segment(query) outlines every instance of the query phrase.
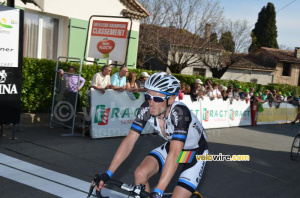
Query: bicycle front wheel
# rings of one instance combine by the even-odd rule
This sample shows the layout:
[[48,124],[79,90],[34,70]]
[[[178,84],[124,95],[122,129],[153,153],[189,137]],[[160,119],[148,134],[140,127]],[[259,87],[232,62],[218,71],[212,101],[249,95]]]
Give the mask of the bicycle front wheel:
[[291,158],[292,160],[296,160],[297,156],[298,157],[300,146],[300,135],[297,135],[294,140],[291,148]]

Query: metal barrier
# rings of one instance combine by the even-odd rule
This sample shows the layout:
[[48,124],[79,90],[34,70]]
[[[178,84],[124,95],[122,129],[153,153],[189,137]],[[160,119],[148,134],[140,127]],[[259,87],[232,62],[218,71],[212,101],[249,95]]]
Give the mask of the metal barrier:
[[[68,57],[58,57],[56,65],[54,87],[52,105],[51,110],[50,127],[52,127],[52,123],[58,124],[63,126],[72,130],[72,132],[67,134],[62,134],[62,136],[81,136],[81,134],[74,134],[75,121],[76,117],[77,108],[79,104],[79,96],[78,92],[77,87],[79,87],[82,68],[82,62],[80,58]],[[64,72],[64,74],[62,77],[60,76],[59,63],[61,59],[73,60],[71,61],[74,62],[80,63],[80,67],[78,73],[76,74]],[[74,87],[70,87],[73,79],[77,79],[77,84],[76,91],[74,91]]]

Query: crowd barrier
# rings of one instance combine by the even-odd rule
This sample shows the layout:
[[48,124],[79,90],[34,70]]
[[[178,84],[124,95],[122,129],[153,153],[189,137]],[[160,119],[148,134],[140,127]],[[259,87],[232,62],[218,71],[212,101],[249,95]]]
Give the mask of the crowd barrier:
[[[91,89],[91,108],[90,119],[91,123],[90,128],[92,138],[100,138],[120,136],[126,136],[135,118],[140,106],[145,100],[143,96],[144,93],[140,93],[139,99],[135,100],[131,100],[126,92],[120,92],[112,90],[106,90],[105,94],[103,94],[99,91]],[[246,126],[251,125],[251,115],[250,102],[233,100],[231,104],[229,100],[217,99],[211,100],[207,97],[194,102],[192,102],[190,96],[186,95],[181,101],[187,105],[191,111],[195,114],[202,124],[205,129],[214,128],[221,128],[237,126]],[[281,122],[287,122],[294,119],[297,112],[294,106],[283,102],[278,109],[272,108],[269,107],[268,103],[263,103],[264,111],[258,114],[257,124],[273,124]],[[152,133],[153,131],[150,125],[147,125],[142,134]]]
[[267,101],[266,103],[262,104],[262,105],[264,109],[262,112],[258,113],[257,124],[260,125],[268,124],[285,123],[289,122],[294,120],[297,114],[297,107],[291,104],[287,103],[281,103],[279,108],[276,108],[276,106],[273,102],[271,108],[270,106]]

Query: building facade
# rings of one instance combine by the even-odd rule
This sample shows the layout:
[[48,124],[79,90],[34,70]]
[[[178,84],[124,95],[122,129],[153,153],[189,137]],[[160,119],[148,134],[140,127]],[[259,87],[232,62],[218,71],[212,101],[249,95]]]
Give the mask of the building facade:
[[[84,1],[80,0],[35,0],[36,5],[29,3],[24,4],[21,0],[15,0],[15,8],[23,9],[25,13],[24,20],[24,42],[23,53],[24,57],[41,58],[56,60],[58,56],[64,56],[80,58],[83,60],[84,56],[84,51],[86,43],[89,19],[93,15],[125,17],[130,17],[133,19],[132,28],[130,32],[130,40],[128,50],[127,65],[132,68],[136,68],[137,49],[138,45],[140,19],[150,16],[149,13],[135,0],[88,0]],[[106,60],[102,60],[101,63],[106,63]]]

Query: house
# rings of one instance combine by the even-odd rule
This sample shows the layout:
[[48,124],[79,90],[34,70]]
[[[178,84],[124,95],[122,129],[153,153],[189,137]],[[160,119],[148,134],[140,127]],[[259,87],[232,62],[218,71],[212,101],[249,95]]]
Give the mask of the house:
[[226,72],[224,74],[221,79],[228,80],[235,80],[245,82],[249,82],[266,85],[269,83],[273,83],[274,81],[274,75],[276,71],[276,68],[269,66],[264,66],[262,62],[258,59],[257,59],[251,54],[238,54],[240,59],[228,68]]
[[271,67],[275,69],[276,69],[272,83],[285,84],[287,84],[295,86],[300,86],[300,48],[296,47],[294,51],[292,51],[263,47],[250,54],[254,57],[260,60],[261,63],[266,67]]
[[202,75],[210,78],[212,75],[208,68],[204,66],[201,60],[201,56],[207,53],[209,47],[209,56],[217,56],[222,53],[223,47],[218,46],[210,42],[210,39],[208,35],[210,35],[209,25],[206,26],[206,37],[202,38],[197,35],[192,33],[187,30],[173,27],[167,27],[145,24],[141,24],[140,29],[140,41],[138,56],[139,65],[147,69],[152,70],[170,71],[174,73],[189,74],[189,75],[196,74]]
[[[74,57],[84,59],[84,49],[85,49],[89,18],[93,15],[126,17],[130,17],[133,19],[132,28],[130,32],[130,43],[128,48],[127,65],[131,68],[136,68],[137,51],[139,34],[140,19],[150,16],[145,8],[136,0],[58,0],[35,0],[31,1],[15,0],[15,7],[24,10],[24,42],[23,53],[24,57],[43,58],[56,60],[60,56]],[[106,60],[102,60],[102,63],[106,63]],[[32,2],[35,4],[29,3],[22,3],[25,2]]]

